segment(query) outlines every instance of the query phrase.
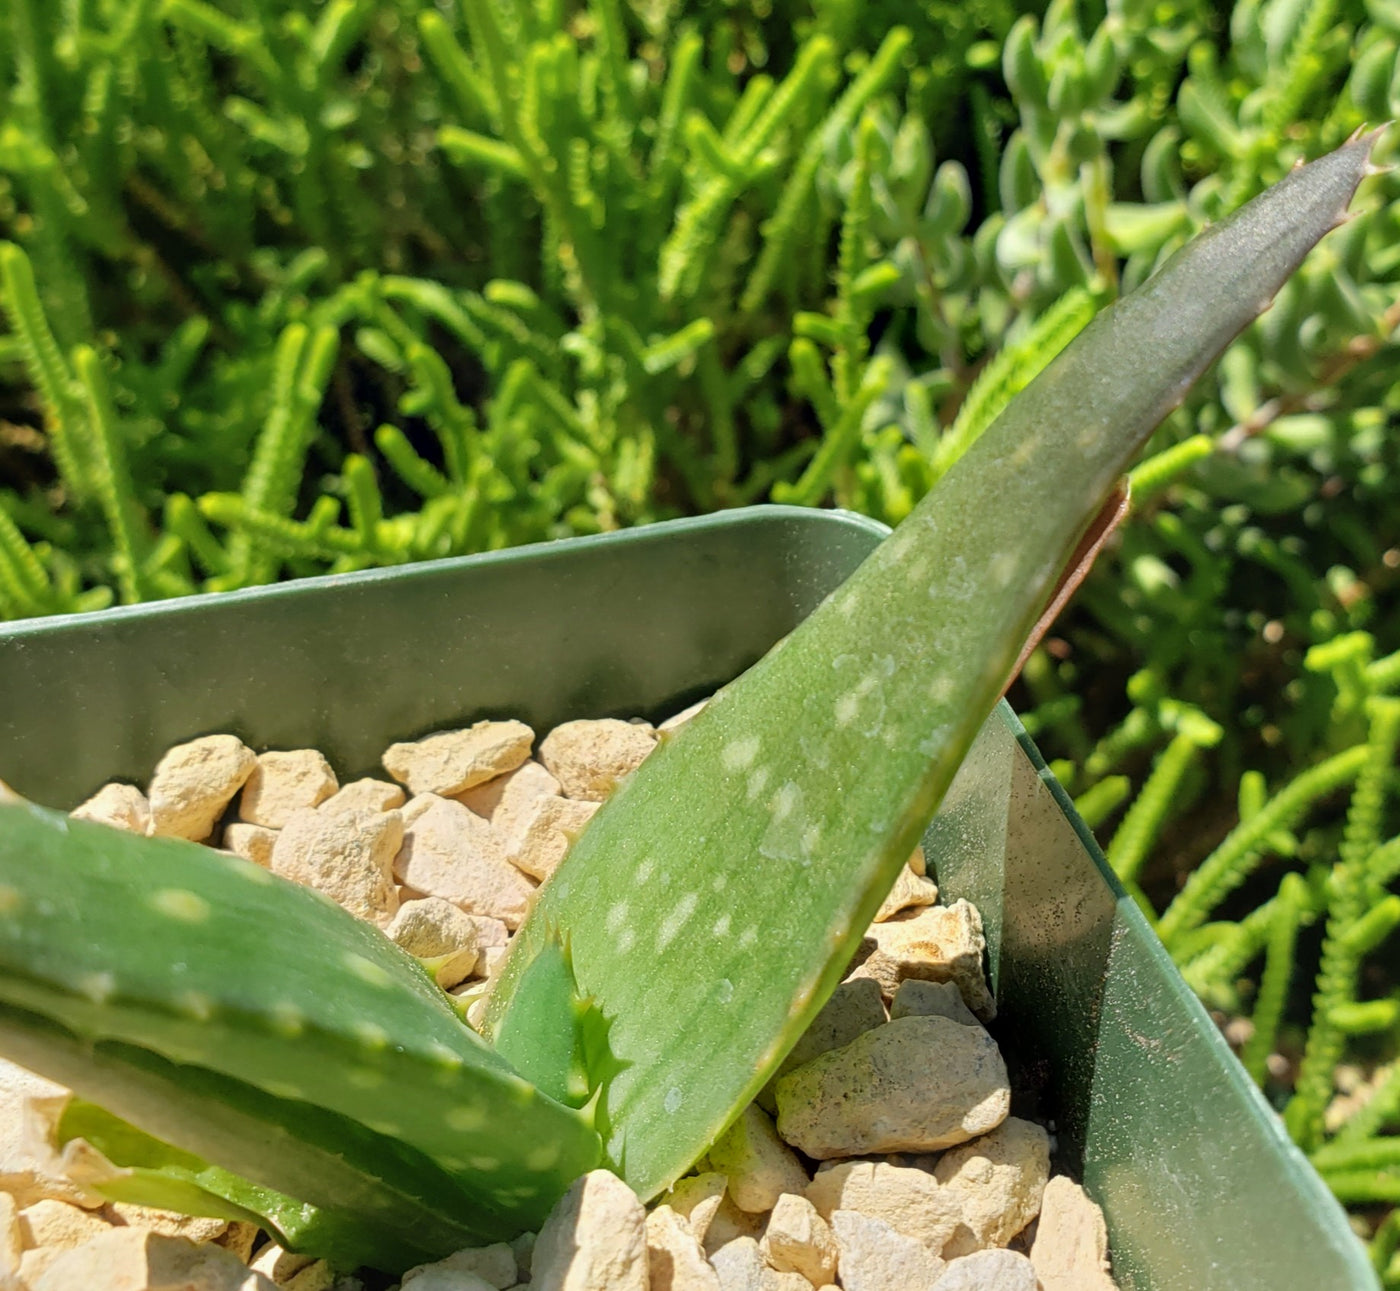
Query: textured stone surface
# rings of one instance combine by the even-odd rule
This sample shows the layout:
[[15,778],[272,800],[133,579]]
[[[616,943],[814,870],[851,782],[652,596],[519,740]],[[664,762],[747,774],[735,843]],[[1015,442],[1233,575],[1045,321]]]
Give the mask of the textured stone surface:
[[612,719],[586,720],[566,722],[555,729],[540,743],[539,759],[559,781],[565,796],[576,799],[601,802],[607,798],[621,778],[633,771],[655,747],[657,738],[652,727]]
[[799,1273],[815,1287],[835,1281],[839,1251],[835,1235],[826,1221],[806,1197],[794,1194],[783,1194],[773,1209],[760,1242],[760,1248],[769,1264],[777,1270]]
[[399,900],[393,879],[393,862],[405,836],[402,816],[396,811],[377,813],[323,812],[315,808],[294,812],[273,846],[270,869],[281,876],[320,890],[354,915],[385,926],[397,912]]
[[197,1243],[218,1240],[230,1229],[230,1221],[208,1217],[187,1215],[174,1211],[115,1201],[104,1207],[102,1211],[113,1224],[144,1228],[162,1235],[183,1237]]
[[1049,1173],[1049,1136],[1040,1125],[1010,1116],[1000,1126],[980,1138],[944,1153],[933,1173],[945,1192],[957,1198],[962,1222],[943,1252],[949,1260],[984,1247],[1004,1247],[1038,1214]]
[[395,864],[395,876],[404,884],[420,892],[447,900],[466,912],[500,919],[512,930],[520,925],[532,901],[534,885],[506,859],[499,839],[488,823],[457,801],[424,794],[425,806],[411,822]]
[[50,1144],[48,1128],[67,1100],[67,1089],[0,1058],[0,1188],[11,1195],[20,1208],[48,1198],[94,1208],[101,1205],[103,1199],[66,1179],[58,1156]]
[[433,1283],[421,1280],[429,1274],[452,1273],[476,1278],[481,1283],[498,1291],[514,1286],[518,1279],[515,1253],[508,1243],[496,1243],[485,1247],[463,1249],[439,1261],[410,1269],[403,1277],[402,1284],[404,1291],[433,1291]]
[[837,1210],[832,1214],[831,1225],[838,1244],[840,1282],[845,1291],[926,1291],[940,1274],[944,1263],[921,1242],[898,1232],[880,1219],[851,1210]]
[[256,766],[257,756],[233,735],[210,735],[173,747],[160,759],[148,788],[150,815],[148,834],[203,841]]
[[[930,1291],[1039,1291],[1036,1273],[1030,1260],[1021,1253],[1004,1249],[989,1249],[951,1260]],[[1077,1291],[1089,1290],[1076,1284]]]
[[30,1291],[277,1291],[276,1284],[250,1269],[230,1253],[213,1244],[197,1245],[183,1238],[169,1237],[132,1228],[116,1228],[58,1256],[40,1273],[29,1280]]
[[800,1193],[807,1186],[807,1175],[791,1150],[778,1136],[769,1117],[756,1105],[750,1104],[709,1150],[708,1159],[713,1168],[727,1176],[729,1195],[738,1208],[751,1214],[771,1210],[783,1193]]
[[13,1197],[8,1192],[0,1191],[0,1276],[13,1274],[18,1271],[23,1250],[23,1242],[18,1221],[18,1208]]
[[644,1208],[630,1188],[607,1170],[595,1170],[578,1179],[558,1202],[540,1230],[532,1256],[532,1291],[648,1291],[648,1254]]
[[860,962],[850,975],[854,979],[869,977],[876,979],[886,999],[892,998],[902,980],[911,979],[955,982],[972,1012],[985,1021],[995,1016],[995,1003],[986,984],[982,966],[985,944],[980,915],[967,901],[961,900],[948,907],[930,906],[914,914],[871,925],[858,956]]
[[716,1250],[710,1257],[721,1291],[810,1291],[811,1284],[799,1274],[775,1270],[766,1263],[756,1240],[750,1236],[740,1236]]
[[559,865],[569,848],[599,808],[599,803],[573,800],[551,795],[538,795],[515,817],[513,831],[507,837],[507,857],[518,869],[539,880],[547,879]]
[[911,979],[901,982],[890,1005],[890,1020],[908,1016],[943,1016],[966,1025],[979,1026],[979,1021],[967,1006],[957,986],[950,982],[936,982]]
[[740,1238],[758,1239],[764,1230],[765,1218],[763,1214],[744,1211],[738,1208],[727,1191],[720,1199],[710,1218],[701,1242],[709,1257],[722,1247]]
[[656,1206],[647,1216],[646,1227],[650,1291],[719,1291],[719,1277],[707,1260],[700,1244],[686,1219],[666,1205]]
[[416,741],[392,744],[383,757],[383,764],[392,776],[415,794],[455,795],[517,768],[529,757],[534,735],[530,728],[519,721],[482,721],[466,729],[442,732]]
[[451,903],[437,897],[427,897],[402,904],[386,930],[389,938],[409,953],[426,961],[439,985],[446,988],[457,985],[471,974],[479,957],[478,931],[474,920]]
[[983,1029],[965,1026],[944,1017],[905,1017],[860,1035],[848,1045],[825,1054],[783,1076],[777,1083],[778,1132],[785,1140],[816,1159],[885,1152],[926,1151],[952,1146],[995,1128],[1008,1114],[1010,1094],[1006,1068],[994,1043]]
[[402,1283],[402,1291],[492,1291],[497,1285],[469,1272],[440,1265],[421,1266],[414,1276],[406,1275]]
[[70,813],[73,817],[102,823],[137,834],[147,834],[150,820],[150,807],[146,795],[133,784],[108,783]]
[[922,1170],[880,1162],[855,1160],[834,1163],[820,1168],[804,1193],[820,1216],[828,1220],[838,1210],[856,1211],[881,1220],[902,1235],[921,1241],[933,1255],[940,1255],[962,1220],[957,1197],[945,1191],[933,1176]]
[[899,873],[890,891],[882,902],[874,917],[875,922],[885,922],[908,910],[932,905],[938,900],[938,888],[934,882],[915,873],[907,864]]
[[244,822],[281,829],[295,811],[318,806],[336,793],[339,786],[335,773],[322,753],[313,749],[263,752],[244,785],[239,802],[239,816]]
[[489,821],[505,837],[514,832],[519,814],[540,796],[558,797],[562,793],[559,781],[539,762],[530,758],[515,769],[454,796],[458,801]]
[[830,997],[778,1068],[777,1078],[823,1054],[845,1046],[862,1034],[884,1024],[888,1020],[878,985],[869,979],[839,983]]
[[344,811],[358,812],[371,811],[375,812],[393,810],[402,807],[406,801],[406,795],[399,785],[372,777],[366,777],[346,784],[319,806],[324,813]]
[[725,1199],[728,1178],[718,1172],[706,1171],[679,1180],[661,1199],[662,1203],[686,1220],[697,1240],[704,1244],[711,1222]]
[[59,1200],[45,1199],[19,1210],[17,1220],[22,1248],[28,1250],[42,1247],[60,1250],[74,1249],[87,1241],[108,1231],[113,1226],[102,1212],[84,1209]]
[[1044,1291],[1115,1291],[1115,1285],[1108,1272],[1106,1224],[1101,1210],[1073,1180],[1062,1176],[1049,1180],[1043,1192],[1040,1216],[1030,1254],[1031,1263]]
[[264,868],[270,868],[274,849],[280,831],[264,826],[242,822],[232,822],[224,829],[223,844],[225,849]]

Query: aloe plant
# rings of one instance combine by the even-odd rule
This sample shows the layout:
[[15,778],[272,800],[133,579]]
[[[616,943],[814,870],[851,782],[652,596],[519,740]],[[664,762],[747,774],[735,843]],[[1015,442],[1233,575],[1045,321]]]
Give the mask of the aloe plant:
[[213,1213],[259,1214],[289,1242],[340,1260],[389,1267],[534,1227],[572,1178],[603,1161],[650,1197],[687,1169],[759,1089],[829,994],[884,894],[933,812],[1084,533],[1146,437],[1229,340],[1265,306],[1316,241],[1339,223],[1370,162],[1371,135],[1301,169],[1185,248],[1139,290],[1102,313],[1008,408],[879,550],[796,631],[669,739],[607,802],[546,887],[515,941],[479,1035],[464,1025],[418,963],[320,896],[194,844],[132,837],[26,805],[0,806],[0,1051],[67,1084],[102,1107],[73,1113],[82,1133],[131,1170],[110,1188]]

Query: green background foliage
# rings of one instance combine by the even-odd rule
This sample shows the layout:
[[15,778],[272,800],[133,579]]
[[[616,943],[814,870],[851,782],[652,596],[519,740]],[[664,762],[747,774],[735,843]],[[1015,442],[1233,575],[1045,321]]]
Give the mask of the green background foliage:
[[[12,0],[0,12],[0,583],[0,617],[23,617],[512,545],[766,499],[857,508],[894,524],[1099,306],[1142,279],[1193,232],[1359,127],[1400,113],[1398,0],[1117,0],[1108,4],[930,0],[531,0],[218,0]],[[1400,323],[1400,176],[1369,179],[1356,209],[1162,429],[1134,478],[1134,514],[1012,696],[1195,989],[1231,1023],[1245,1062],[1369,1236],[1380,1271],[1400,1287],[1400,1222],[1379,1217],[1400,1194],[1400,994],[1395,977],[1396,691],[1400,689],[1400,517],[1395,330]],[[1368,1102],[1333,1100],[1358,1082],[1379,1092]]]

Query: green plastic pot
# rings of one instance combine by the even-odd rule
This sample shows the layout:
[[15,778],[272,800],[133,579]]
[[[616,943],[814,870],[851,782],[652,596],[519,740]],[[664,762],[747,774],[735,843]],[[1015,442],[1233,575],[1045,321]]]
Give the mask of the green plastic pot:
[[[379,771],[378,756],[390,742],[485,717],[519,716],[540,731],[576,716],[667,716],[739,673],[813,609],[883,538],[883,527],[849,514],[766,507],[487,555],[0,627],[0,776],[34,801],[70,808],[113,777],[143,782],[166,747],[203,733],[232,731],[256,748],[319,747],[345,779]],[[1379,1287],[1342,1211],[1286,1135],[1105,865],[1096,845],[1005,703],[988,720],[926,841],[945,898],[969,897],[982,911],[1000,1016],[994,1027],[1011,1067],[1018,1112],[1052,1125],[1059,1166],[1078,1176],[1106,1211],[1116,1275],[1125,1291],[1231,1291]]]

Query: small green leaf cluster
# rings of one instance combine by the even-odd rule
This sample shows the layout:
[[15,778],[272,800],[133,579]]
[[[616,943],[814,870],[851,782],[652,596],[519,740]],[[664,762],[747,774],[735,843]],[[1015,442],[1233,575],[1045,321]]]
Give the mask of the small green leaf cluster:
[[[1230,23],[1212,6],[1111,5],[1092,27],[1069,3],[1019,17],[1011,3],[890,5],[880,15],[848,2],[691,15],[676,5],[466,3],[431,11],[412,1],[281,8],[255,2],[43,7],[26,0],[9,8],[0,49],[0,224],[30,264],[7,252],[0,386],[9,431],[0,445],[0,612],[11,617],[502,546],[753,500],[834,501],[897,522],[996,411],[1103,302],[1138,280],[1193,231],[1381,110],[1393,91],[1379,74],[1396,27],[1384,7],[1239,6]],[[1151,472],[1155,492],[1184,471],[1244,492],[1270,473],[1228,419],[1278,420],[1280,397],[1307,404],[1359,336],[1376,344],[1396,265],[1383,249],[1396,213],[1382,202],[1284,294],[1279,319],[1232,351],[1230,388],[1197,398],[1161,442],[1191,444]],[[1344,383],[1337,416],[1373,426],[1376,393],[1359,374]],[[1114,631],[1128,635],[1145,615],[1117,615]],[[1292,425],[1288,463],[1308,455]]]

